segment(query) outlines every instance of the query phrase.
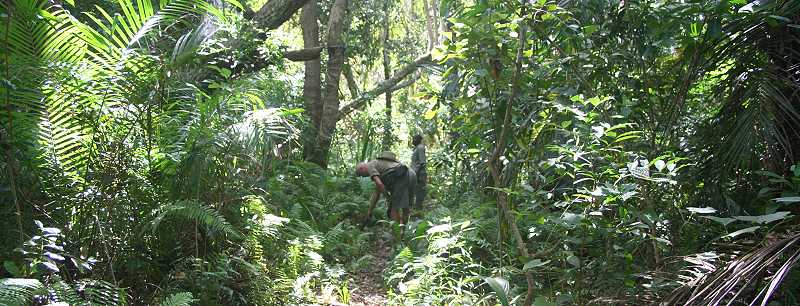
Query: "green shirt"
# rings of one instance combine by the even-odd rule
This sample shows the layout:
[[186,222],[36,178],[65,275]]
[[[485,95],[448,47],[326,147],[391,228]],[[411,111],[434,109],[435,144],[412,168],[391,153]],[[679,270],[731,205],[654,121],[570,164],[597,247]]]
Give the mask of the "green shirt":
[[412,168],[416,171],[420,169],[421,165],[425,164],[426,162],[426,150],[424,144],[418,144],[413,150],[411,160]]
[[371,161],[367,162],[367,168],[369,176],[370,177],[383,175],[387,170],[391,169],[400,165],[401,163],[382,159],[376,159]]

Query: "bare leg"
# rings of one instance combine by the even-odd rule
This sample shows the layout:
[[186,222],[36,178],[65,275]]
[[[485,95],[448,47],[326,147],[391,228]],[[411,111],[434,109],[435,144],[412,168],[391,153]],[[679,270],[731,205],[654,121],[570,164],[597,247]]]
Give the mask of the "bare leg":
[[390,211],[390,215],[391,219],[400,224],[404,224],[404,223],[401,218],[400,212],[396,209],[392,208]]

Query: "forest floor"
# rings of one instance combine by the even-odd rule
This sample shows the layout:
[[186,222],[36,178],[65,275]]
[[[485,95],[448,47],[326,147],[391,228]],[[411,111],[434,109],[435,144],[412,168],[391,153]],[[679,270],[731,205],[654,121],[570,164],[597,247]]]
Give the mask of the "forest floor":
[[370,264],[358,271],[358,273],[351,275],[354,284],[351,294],[350,306],[367,306],[386,305],[386,288],[384,287],[383,274],[384,270],[388,267],[388,263],[392,255],[392,238],[387,238],[390,234],[380,227],[375,227],[373,237],[369,247],[369,252],[371,252]]

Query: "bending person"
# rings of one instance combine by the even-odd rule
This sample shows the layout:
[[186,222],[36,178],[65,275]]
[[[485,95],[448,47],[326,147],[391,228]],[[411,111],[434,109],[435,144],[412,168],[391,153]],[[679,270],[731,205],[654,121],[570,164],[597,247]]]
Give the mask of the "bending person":
[[381,195],[386,196],[388,205],[387,211],[390,218],[395,221],[401,224],[405,224],[408,219],[410,207],[413,200],[413,193],[416,183],[416,175],[414,171],[405,165],[397,161],[395,153],[387,151],[383,151],[377,159],[364,163],[359,163],[356,167],[356,174],[363,177],[370,177],[375,184],[376,189],[371,198],[366,218],[371,218],[374,209]]

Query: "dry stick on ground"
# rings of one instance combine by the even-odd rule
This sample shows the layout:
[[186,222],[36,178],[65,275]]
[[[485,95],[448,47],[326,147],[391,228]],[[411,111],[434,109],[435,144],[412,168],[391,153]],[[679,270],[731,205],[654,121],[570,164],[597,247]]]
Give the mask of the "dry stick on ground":
[[[519,90],[519,80],[522,67],[523,53],[526,42],[526,35],[524,23],[520,23],[518,30],[518,34],[519,40],[512,80],[512,87],[506,103],[504,118],[500,136],[496,143],[493,153],[487,163],[489,169],[494,182],[497,194],[497,204],[502,213],[499,217],[504,216],[517,244],[520,254],[526,258],[530,256],[525,242],[517,226],[515,217],[508,207],[508,194],[501,189],[504,187],[500,171],[496,165],[499,158],[504,152],[510,128],[512,112],[513,112],[513,103]],[[525,301],[523,305],[528,306],[532,304],[534,283],[532,274],[529,272],[525,272],[527,287],[527,291]],[[524,7],[521,15],[524,15]]]

